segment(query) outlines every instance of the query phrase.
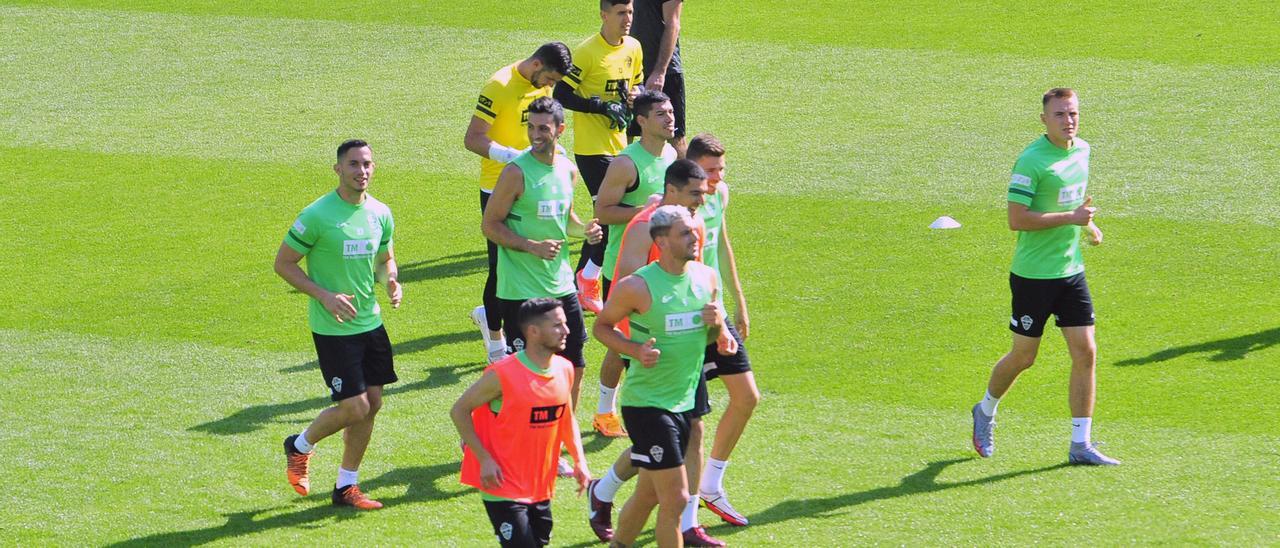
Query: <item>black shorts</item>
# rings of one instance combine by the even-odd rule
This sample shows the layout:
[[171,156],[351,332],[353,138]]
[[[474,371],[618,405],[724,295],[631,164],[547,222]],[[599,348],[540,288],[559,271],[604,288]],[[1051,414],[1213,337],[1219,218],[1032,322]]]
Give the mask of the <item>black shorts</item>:
[[368,386],[380,386],[394,383],[398,380],[393,364],[392,348],[384,326],[380,326],[367,332],[353,335],[330,336],[312,333],[321,371],[326,384],[330,388],[332,401],[338,401],[366,393]]
[[731,356],[721,355],[717,350],[715,343],[709,344],[706,348],[704,363],[704,375],[707,380],[713,379],[723,375],[741,374],[751,370],[748,354],[741,336],[733,325],[726,323],[726,327],[731,336],[738,342],[738,352]]
[[607,169],[614,157],[611,155],[575,155],[575,161],[582,179],[594,201],[597,196]]
[[630,455],[632,464],[637,467],[652,470],[660,470],[674,468],[683,465],[683,458],[689,442],[689,423],[691,419],[688,412],[676,413],[659,408],[621,406],[621,412],[632,446]]
[[550,500],[533,503],[522,503],[511,501],[483,501],[487,513],[501,547],[524,548],[540,548],[549,544],[553,525]]
[[1048,317],[1054,314],[1057,327],[1078,327],[1095,325],[1094,309],[1084,272],[1067,278],[1049,279],[1028,279],[1010,273],[1010,285],[1012,296],[1012,313],[1010,321],[1010,330],[1017,334],[1032,337],[1041,337]]
[[[586,364],[583,354],[583,350],[587,337],[581,308],[576,292],[557,299],[562,303],[569,331],[566,342],[565,350],[558,354],[570,361],[575,368],[583,368]],[[506,327],[504,334],[508,348],[508,352],[514,353],[522,350],[526,347],[522,331],[518,323],[519,309],[524,300],[515,300],[499,299],[502,310],[502,323]]]
[[[686,135],[685,81],[682,72],[667,71],[662,91],[670,98],[673,108],[673,113],[675,121],[675,138],[680,138]],[[639,137],[640,133],[639,125],[633,122],[628,128],[627,133],[629,137]],[[644,78],[648,79],[648,73]]]

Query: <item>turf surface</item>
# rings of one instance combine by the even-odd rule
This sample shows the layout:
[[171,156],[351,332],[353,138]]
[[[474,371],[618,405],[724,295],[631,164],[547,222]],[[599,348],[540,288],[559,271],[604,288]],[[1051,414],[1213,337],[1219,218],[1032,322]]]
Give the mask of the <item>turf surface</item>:
[[[753,520],[750,528],[711,527],[733,545],[1277,543],[1279,342],[1278,298],[1268,269],[1280,256],[1272,174],[1280,170],[1280,111],[1268,98],[1280,74],[1277,12],[1267,2],[1087,3],[1066,10],[1013,3],[754,3],[750,11],[721,0],[685,7],[691,129],[716,131],[730,146],[731,224],[752,312],[751,352],[764,398],[725,478],[735,504]],[[369,538],[379,544],[488,545],[479,499],[456,483],[458,450],[446,409],[483,366],[479,341],[467,317],[484,275],[474,177],[478,161],[460,145],[475,93],[487,74],[553,38],[574,44],[597,28],[595,11],[564,0],[544,3],[547,15],[497,2],[289,2],[16,2],[0,6],[0,79],[1,166],[12,175],[0,201],[9,244],[0,248],[10,291],[0,303],[0,468],[10,480],[10,504],[0,518],[0,542],[23,544],[272,544]],[[333,511],[324,491],[300,501],[283,482],[278,444],[326,405],[305,325],[305,301],[270,272],[274,250],[297,211],[334,184],[328,160],[335,143],[353,135],[373,141],[379,166],[372,192],[394,209],[406,305],[386,315],[403,381],[390,394],[361,477],[366,490],[390,505],[373,515]],[[1013,239],[1004,224],[1004,186],[1013,157],[1037,134],[1037,94],[1054,85],[1072,85],[1082,92],[1083,136],[1094,145],[1092,192],[1107,242],[1086,256],[1101,324],[1097,437],[1126,466],[1107,470],[1066,469],[1066,355],[1056,335],[1002,405],[996,459],[970,458],[967,409],[980,396],[990,365],[1006,348],[1007,267]],[[566,483],[556,499],[556,545],[590,542],[583,506]],[[593,471],[599,473],[625,444],[586,436]],[[331,481],[340,449],[336,437],[321,444],[314,484]],[[959,231],[929,232],[924,225],[945,213],[965,223]],[[592,344],[586,386],[593,386],[600,347]]]

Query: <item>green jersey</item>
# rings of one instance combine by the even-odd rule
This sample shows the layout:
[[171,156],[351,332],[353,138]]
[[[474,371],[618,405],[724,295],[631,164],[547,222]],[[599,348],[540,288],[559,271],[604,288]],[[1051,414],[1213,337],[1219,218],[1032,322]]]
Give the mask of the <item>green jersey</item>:
[[[1077,137],[1070,149],[1062,149],[1052,143],[1046,136],[1042,136],[1023,151],[1014,165],[1007,201],[1024,205],[1034,212],[1065,212],[1083,205],[1087,192],[1090,145]],[[1019,231],[1011,270],[1016,276],[1035,279],[1055,279],[1069,277],[1085,271],[1080,243],[1082,226],[1069,224],[1044,230]]]
[[662,352],[656,365],[648,368],[634,362],[629,368],[620,399],[621,405],[631,407],[652,407],[674,412],[683,412],[692,409],[698,381],[701,376],[707,344],[708,328],[702,321],[702,308],[711,301],[715,273],[706,265],[690,261],[683,275],[672,275],[663,270],[657,262],[647,264],[632,274],[643,279],[647,285],[652,303],[646,313],[629,315],[631,341],[643,343],[651,338],[655,339],[655,347]]
[[[655,156],[646,151],[638,140],[623,149],[620,155],[626,155],[632,160],[637,172],[637,178],[634,184],[627,189],[619,204],[638,208],[644,205],[651,195],[663,193],[665,184],[665,170],[678,158],[675,149],[669,144],[665,144],[661,156]],[[602,268],[604,278],[612,280],[626,223],[615,225],[609,225],[607,241]]]
[[[705,240],[702,250],[702,262],[713,269],[716,273],[719,286],[723,287],[723,275],[719,261],[718,252],[721,240],[721,231],[724,221],[728,199],[727,193],[728,189],[724,182],[720,182],[712,193],[706,196],[705,203],[696,212],[705,225]],[[717,302],[723,302],[723,290],[717,296]]]
[[362,203],[354,205],[345,201],[334,191],[323,196],[304,208],[284,239],[285,244],[306,257],[307,273],[311,280],[328,291],[355,296],[352,303],[357,312],[356,318],[339,323],[320,301],[311,298],[309,305],[309,322],[313,332],[323,335],[349,335],[367,332],[381,325],[380,309],[374,293],[375,279],[375,256],[388,250],[392,245],[394,226],[391,212],[385,204],[367,195]]
[[[521,196],[514,201],[504,223],[513,233],[531,240],[566,240],[570,209],[573,199],[573,187],[570,161],[561,155],[554,155],[553,165],[547,165],[527,152],[511,161],[522,170],[524,184]],[[509,300],[525,300],[542,297],[561,297],[572,294],[575,290],[572,267],[569,262],[569,245],[562,245],[559,253],[553,260],[546,260],[536,255],[499,246],[498,255],[496,296]]]

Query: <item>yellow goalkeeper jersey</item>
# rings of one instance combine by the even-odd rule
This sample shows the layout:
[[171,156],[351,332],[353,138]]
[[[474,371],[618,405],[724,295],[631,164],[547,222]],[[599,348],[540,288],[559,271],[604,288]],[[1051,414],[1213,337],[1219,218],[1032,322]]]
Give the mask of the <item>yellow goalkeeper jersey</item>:
[[[537,98],[551,95],[551,87],[537,88],[517,70],[518,62],[499,69],[491,76],[482,89],[473,115],[491,124],[486,134],[492,141],[519,150],[530,146],[527,133],[528,107]],[[480,188],[485,191],[492,191],[505,164],[486,158],[481,158]]]
[[[577,46],[572,52],[573,66],[564,80],[580,97],[587,98],[598,96],[604,101],[618,100],[620,90],[643,84],[642,48],[639,42],[631,36],[625,36],[621,45],[615,46],[608,44],[601,34],[597,33]],[[625,130],[612,131],[607,115],[574,112],[574,153],[580,155],[616,155],[627,145]]]

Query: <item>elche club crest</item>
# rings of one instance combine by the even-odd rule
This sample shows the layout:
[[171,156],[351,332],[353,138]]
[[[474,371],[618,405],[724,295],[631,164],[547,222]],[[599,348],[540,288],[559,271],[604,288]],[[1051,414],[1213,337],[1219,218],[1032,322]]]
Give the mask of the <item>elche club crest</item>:
[[655,462],[662,462],[664,452],[663,448],[657,445],[653,445],[649,451]]
[[330,383],[334,394],[341,393],[342,389],[343,382],[341,378],[336,376],[332,378],[331,383]]
[[1030,329],[1033,323],[1033,319],[1028,315],[1023,315],[1020,319],[1021,326],[1023,329],[1025,331]]
[[521,338],[517,338],[513,340],[512,346],[515,352],[519,352],[525,350],[525,341]]
[[511,523],[507,522],[503,522],[499,528],[500,533],[504,540],[511,540],[513,533],[513,527]]

